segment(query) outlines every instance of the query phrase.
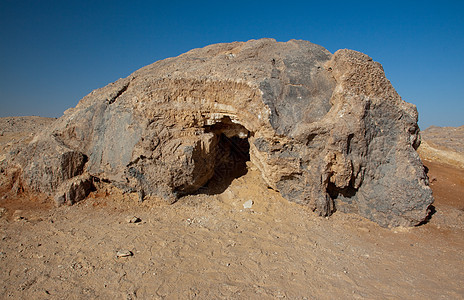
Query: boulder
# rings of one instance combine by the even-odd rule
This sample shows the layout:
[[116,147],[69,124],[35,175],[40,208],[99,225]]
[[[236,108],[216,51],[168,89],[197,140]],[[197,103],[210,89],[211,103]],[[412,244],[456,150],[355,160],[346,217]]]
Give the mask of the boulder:
[[154,63],[100,89],[93,91],[38,136],[15,160],[22,166],[23,182],[32,189],[52,194],[67,180],[85,173],[142,195],[155,195],[172,202],[182,195],[196,192],[212,180],[225,181],[245,171],[247,159],[259,169],[268,186],[278,191],[288,200],[308,206],[319,215],[326,216],[337,210],[357,213],[384,226],[409,226],[419,224],[427,217],[433,198],[423,166],[416,152],[420,142],[416,106],[403,101],[386,78],[381,65],[365,54],[345,49],[332,54],[322,47],[306,41],[275,42],[272,38],[212,45]]
[[15,157],[14,162],[18,165],[22,166],[22,183],[26,189],[52,195],[61,184],[74,177],[83,174],[85,164],[87,161],[87,156],[77,149],[70,148],[60,143],[53,135],[48,135],[46,130],[46,133],[35,137],[29,145]]
[[56,206],[60,206],[65,204],[70,205],[74,204],[86,198],[93,189],[93,181],[91,176],[87,174],[83,174],[72,178],[62,183],[58,188],[54,196],[55,204]]

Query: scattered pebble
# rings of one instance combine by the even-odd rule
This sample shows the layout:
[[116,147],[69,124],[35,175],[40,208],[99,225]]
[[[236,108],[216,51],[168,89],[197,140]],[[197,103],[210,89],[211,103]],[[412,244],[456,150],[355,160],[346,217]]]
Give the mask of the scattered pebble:
[[128,216],[126,219],[127,222],[130,223],[137,223],[141,222],[141,219],[135,216]]
[[15,210],[13,214],[14,220],[17,221],[27,221],[27,218],[23,216],[23,210]]
[[117,251],[116,255],[118,258],[122,257],[126,257],[131,256],[134,254],[131,251],[127,250],[121,250]]
[[254,203],[252,200],[249,200],[247,201],[243,204],[243,206],[246,210],[247,208],[250,209]]
[[23,216],[18,215],[16,216],[15,216],[14,220],[17,221],[28,221],[26,220],[28,219]]

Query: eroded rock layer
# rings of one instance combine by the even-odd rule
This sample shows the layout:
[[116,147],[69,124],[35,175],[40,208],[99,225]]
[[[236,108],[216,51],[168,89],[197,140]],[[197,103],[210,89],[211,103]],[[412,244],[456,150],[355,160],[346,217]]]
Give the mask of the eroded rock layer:
[[47,130],[38,135],[24,151],[13,159],[21,168],[22,182],[26,188],[53,195],[59,190],[59,201],[72,203],[71,193],[62,190],[69,186],[85,186],[79,178],[91,178],[110,183],[128,191],[138,192],[142,200],[147,195],[155,195],[172,202],[179,196],[197,191],[211,180],[224,175],[218,169],[230,169],[244,154],[260,171],[266,183],[289,200],[309,206],[320,215],[329,215],[336,210],[355,212],[384,226],[415,225],[423,221],[433,200],[424,169],[415,150],[420,143],[416,106],[403,101],[386,78],[381,65],[362,53],[342,49],[333,54],[310,42],[292,40],[283,44],[269,38],[253,41],[213,45],[154,63],[84,97],[75,108],[70,109]]

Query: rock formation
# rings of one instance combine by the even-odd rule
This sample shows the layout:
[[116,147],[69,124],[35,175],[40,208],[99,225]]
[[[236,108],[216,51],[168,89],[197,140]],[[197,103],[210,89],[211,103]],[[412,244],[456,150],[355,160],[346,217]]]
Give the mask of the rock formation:
[[155,195],[173,203],[179,196],[195,192],[217,177],[243,172],[246,159],[258,168],[268,186],[278,191],[288,200],[307,205],[318,214],[326,216],[337,210],[357,213],[385,226],[412,226],[424,221],[433,200],[423,166],[415,150],[420,143],[416,106],[403,101],[386,78],[381,65],[362,53],[349,50],[340,50],[332,54],[322,47],[306,41],[275,42],[272,38],[212,45],[154,63],[135,72],[131,75],[92,92],[40,134],[20,153],[11,159],[11,164],[21,167],[21,182],[25,189],[54,195],[59,203],[72,203],[74,193],[83,198],[82,189],[87,186],[90,179],[109,183],[127,191],[138,192],[142,200],[147,195]]

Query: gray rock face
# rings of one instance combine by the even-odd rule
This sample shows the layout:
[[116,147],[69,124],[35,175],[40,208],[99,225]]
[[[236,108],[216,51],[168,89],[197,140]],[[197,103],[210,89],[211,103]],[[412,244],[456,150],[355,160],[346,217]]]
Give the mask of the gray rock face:
[[70,109],[47,130],[37,137],[14,161],[23,168],[22,180],[30,189],[51,194],[62,184],[81,174],[87,174],[143,195],[156,195],[171,202],[181,195],[195,192],[213,180],[225,180],[225,174],[234,173],[248,159],[259,169],[267,184],[289,200],[309,206],[320,215],[329,215],[336,210],[354,212],[371,219],[383,226],[416,225],[425,219],[433,199],[422,164],[415,150],[420,143],[416,106],[403,101],[385,77],[381,65],[362,53],[342,49],[333,54],[321,47],[306,41],[277,42],[271,39],[213,45],[154,63],[84,97],[75,108]]

